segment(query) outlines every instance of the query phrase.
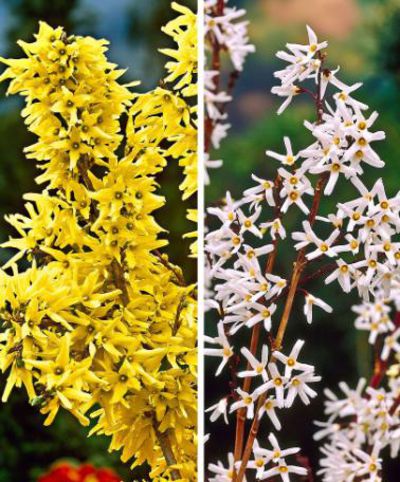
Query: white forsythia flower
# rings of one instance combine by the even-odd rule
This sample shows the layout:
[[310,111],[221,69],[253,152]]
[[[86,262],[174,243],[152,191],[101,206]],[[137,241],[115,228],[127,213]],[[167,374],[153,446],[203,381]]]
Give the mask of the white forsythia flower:
[[307,321],[310,325],[312,322],[312,312],[313,306],[317,306],[321,308],[325,311],[329,313],[332,313],[333,309],[332,307],[322,300],[312,295],[312,294],[308,293],[305,298],[304,311],[305,316],[306,314]]
[[283,354],[278,351],[273,351],[273,356],[282,363],[285,367],[285,377],[288,378],[292,375],[293,370],[305,372],[314,371],[314,367],[311,365],[298,362],[298,357],[302,348],[304,345],[304,340],[297,340],[291,351],[289,355],[287,356]]
[[[255,51],[254,45],[250,44],[247,30],[248,22],[242,19],[246,14],[246,10],[228,6],[228,1],[223,1],[222,12],[220,12],[216,1],[205,1],[204,29],[206,53],[205,80],[204,96],[206,115],[206,122],[205,133],[208,137],[205,150],[209,151],[213,148],[218,149],[222,141],[227,135],[230,125],[227,121],[226,105],[232,100],[232,96],[226,92],[222,86],[221,72],[215,70],[214,57],[214,49],[218,49],[218,54],[228,56],[234,72],[242,71],[246,56]],[[205,184],[210,184],[208,169],[220,168],[222,164],[222,160],[210,160],[209,152],[205,152],[204,176]]]
[[[234,379],[226,396],[208,409],[213,420],[240,409],[246,409],[247,420],[263,418],[277,430],[282,428],[277,412],[295,409],[295,399],[307,404],[317,395],[311,385],[321,380],[312,365],[297,361],[304,342],[298,339],[289,354],[285,354],[286,340],[281,340],[282,328],[288,321],[286,308],[298,295],[306,294],[304,310],[307,320],[311,324],[314,305],[331,314],[333,308],[318,297],[310,294],[303,286],[320,275],[327,285],[336,281],[343,292],[360,298],[353,306],[356,328],[367,332],[370,345],[374,346],[374,373],[369,384],[362,378],[354,390],[344,382],[339,383],[340,395],[325,389],[325,422],[319,422],[315,439],[322,442],[319,476],[320,482],[381,481],[382,450],[388,449],[394,458],[400,453],[400,314],[400,208],[400,192],[391,196],[380,178],[372,185],[363,180],[364,168],[381,168],[385,164],[375,149],[376,142],[385,139],[385,133],[374,129],[378,114],[357,98],[361,83],[347,85],[339,79],[339,68],[332,70],[326,67],[325,42],[320,41],[309,26],[306,45],[288,43],[288,50],[276,55],[288,65],[274,74],[279,83],[271,91],[284,99],[278,113],[283,112],[296,96],[305,93],[316,99],[317,120],[303,122],[313,142],[294,152],[289,136],[284,138],[284,151],[277,153],[268,149],[266,153],[270,160],[267,172],[253,173],[251,185],[235,201],[228,193],[224,202],[208,209],[210,227],[206,236],[205,249],[208,266],[207,305],[218,313],[218,336],[206,340],[219,347],[206,349],[210,355],[222,358],[216,373],[222,372],[233,352],[230,342],[239,348],[242,355]],[[292,475],[306,475],[307,469],[288,463],[276,439],[269,436],[273,450],[263,448],[256,440],[247,468],[258,479],[290,481]],[[224,106],[229,96],[221,89],[210,95],[208,112],[221,132],[215,136],[218,144],[225,132]],[[293,240],[299,262],[287,280],[277,272],[277,256],[289,256],[291,249],[281,249],[279,242],[287,236],[286,244]],[[242,463],[229,455],[228,469],[220,463],[209,466],[213,482],[228,482]],[[238,11],[229,12],[226,0],[224,15],[207,27],[211,35],[222,40],[229,22],[239,22]],[[337,200],[329,212],[320,212],[319,197],[335,195],[338,185],[346,183],[354,196]],[[258,346],[243,347],[243,340],[254,340],[253,333],[259,334]],[[211,89],[218,76],[210,73],[207,78]],[[216,0],[208,0],[206,8],[215,12]],[[276,176],[271,176],[269,167],[276,164]],[[318,263],[318,269],[309,270],[310,266]],[[238,56],[247,51],[238,49]],[[297,219],[297,225],[287,233]]]
[[[226,468],[221,461],[218,461],[216,465],[212,463],[208,464],[208,469],[213,475],[213,477],[209,478],[209,482],[228,482],[232,481],[235,468],[235,463],[233,453],[228,453],[228,465]],[[244,482],[246,482],[246,478],[243,478]]]
[[282,427],[280,422],[276,414],[276,409],[279,409],[278,404],[276,400],[272,397],[268,397],[261,407],[259,411],[259,418],[262,418],[264,414],[265,413],[271,421],[274,426],[276,430],[281,430]]
[[262,354],[260,362],[253,355],[246,347],[242,347],[241,352],[247,360],[251,367],[251,370],[245,370],[238,373],[238,377],[253,377],[260,376],[264,382],[267,382],[268,376],[266,368],[269,358],[269,353],[268,346],[264,345],[262,349]]
[[227,411],[228,403],[226,398],[222,398],[219,402],[206,409],[205,412],[212,412],[210,416],[210,420],[211,422],[215,422],[220,416],[223,416],[223,418],[226,424],[228,424]]
[[221,348],[204,348],[204,354],[210,356],[214,356],[223,358],[221,362],[217,369],[216,374],[218,376],[232,355],[234,354],[233,349],[230,345],[224,330],[224,326],[221,320],[218,325],[218,336],[214,338],[206,336],[204,338],[205,341],[212,344],[216,344],[221,346]]
[[236,391],[240,398],[240,399],[233,403],[230,408],[230,412],[236,411],[241,408],[246,408],[246,413],[247,418],[252,419],[254,416],[254,403],[259,396],[257,392],[250,394],[237,387]]
[[279,161],[283,164],[286,165],[291,166],[295,163],[299,156],[300,155],[294,155],[290,139],[288,137],[284,137],[284,143],[286,150],[286,154],[282,155],[283,154],[278,154],[270,150],[266,150],[266,155],[275,159]]

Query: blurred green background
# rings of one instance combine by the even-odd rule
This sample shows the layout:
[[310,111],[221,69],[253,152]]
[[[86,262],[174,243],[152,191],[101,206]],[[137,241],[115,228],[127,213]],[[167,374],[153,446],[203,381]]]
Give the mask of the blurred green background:
[[[248,9],[251,42],[256,46],[256,53],[249,56],[235,91],[234,100],[229,109],[229,117],[233,129],[214,158],[224,160],[224,167],[211,173],[212,182],[206,191],[206,199],[211,202],[221,199],[228,188],[237,199],[244,189],[252,185],[250,173],[272,180],[279,163],[265,156],[266,149],[284,153],[283,136],[290,136],[295,151],[307,146],[312,140],[303,126],[303,119],[315,120],[315,110],[307,98],[297,98],[281,117],[275,114],[281,100],[270,94],[271,87],[276,83],[272,73],[287,64],[274,57],[276,51],[283,48],[286,42],[305,43],[307,38],[305,25],[309,24],[321,39],[329,41],[327,64],[332,67],[342,66],[338,77],[349,83],[363,81],[365,86],[356,93],[358,98],[380,113],[375,130],[385,130],[387,140],[373,145],[387,164],[383,170],[366,169],[365,181],[369,186],[379,177],[383,177],[389,196],[400,191],[398,148],[400,141],[400,0],[232,0],[229,4]],[[308,286],[309,291],[335,307],[334,313],[329,315],[318,309],[314,310],[315,318],[312,325],[308,326],[302,313],[303,299],[294,309],[285,340],[287,351],[298,337],[307,340],[302,357],[307,362],[315,364],[316,371],[324,378],[317,388],[321,396],[307,408],[298,403],[282,417],[284,429],[280,437],[284,446],[300,445],[315,467],[318,460],[318,446],[312,441],[313,419],[323,420],[322,389],[327,386],[335,388],[341,379],[353,385],[360,376],[370,377],[372,367],[371,350],[363,333],[357,332],[354,327],[354,314],[350,311],[351,305],[357,302],[356,292],[345,296],[337,284],[323,286],[322,280]],[[207,460],[223,459],[232,446],[233,433],[221,422],[205,428],[214,435],[206,445]],[[226,393],[226,380],[216,379],[214,375],[215,361],[209,359],[206,365],[206,407]],[[285,277],[289,275],[296,253],[290,243],[285,243],[279,254],[275,272]],[[323,213],[332,212],[336,201],[350,199],[356,192],[347,183],[341,182],[332,198],[324,198],[321,207]],[[384,482],[398,482],[400,478],[400,465],[397,460],[385,464]],[[298,227],[301,219],[300,212],[294,208],[286,218],[285,226],[290,231]],[[213,333],[216,319],[209,315],[206,321],[207,332]],[[267,441],[260,439],[261,445]]]
[[[163,66],[167,58],[157,52],[158,48],[172,46],[170,39],[161,32],[160,27],[175,16],[169,1],[149,0],[29,0],[0,0],[0,57],[18,57],[22,55],[16,42],[19,38],[30,42],[33,33],[37,31],[39,20],[44,20],[53,26],[62,25],[71,33],[105,38],[110,41],[109,59],[128,69],[123,80],[142,80],[139,90],[153,89],[164,75]],[[107,454],[108,439],[99,437],[87,438],[88,429],[82,428],[74,418],[65,412],[60,412],[53,426],[47,428],[42,426],[43,418],[35,409],[29,406],[23,393],[16,390],[7,404],[0,405],[0,482],[33,482],[51,463],[60,458],[69,458],[79,461],[89,461],[101,466],[109,466],[115,469],[126,482],[132,480],[132,474],[119,460],[118,454]],[[3,219],[5,213],[24,212],[22,194],[40,190],[33,180],[37,173],[33,162],[24,159],[23,148],[33,142],[20,117],[21,99],[4,97],[6,85],[0,85],[0,241],[6,240],[14,231]],[[163,194],[167,197],[167,205],[159,211],[158,218],[163,226],[169,230],[170,247],[168,251],[173,261],[184,267],[187,281],[195,281],[196,261],[187,259],[189,241],[181,239],[182,234],[195,228],[185,219],[186,209],[194,206],[195,200],[185,204],[180,201],[180,193],[177,187],[181,179],[180,169],[174,164],[170,165],[160,180]],[[11,255],[7,250],[0,249],[1,264]],[[196,4],[195,0],[184,0],[179,2],[194,8]],[[145,471],[135,470],[135,478],[140,479],[145,476]],[[0,393],[4,384],[4,378],[0,378]]]

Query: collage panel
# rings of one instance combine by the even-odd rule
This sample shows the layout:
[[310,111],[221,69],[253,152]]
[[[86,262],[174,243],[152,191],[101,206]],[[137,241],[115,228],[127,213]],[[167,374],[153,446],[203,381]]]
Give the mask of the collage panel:
[[0,10],[0,482],[394,482],[400,482],[400,194],[396,152],[399,142],[400,0],[101,0],[2,0]]
[[398,311],[399,239],[399,180],[396,151],[398,132],[398,50],[399,2],[340,1],[211,0],[205,3],[205,169],[205,358],[205,480],[211,482],[234,481],[312,481],[332,482],[400,480],[399,447],[399,352],[400,320]]
[[196,216],[197,166],[197,47],[196,2],[65,1],[47,1],[0,2],[0,57],[1,233],[0,310],[1,314],[0,357],[2,404],[0,410],[0,482],[92,482],[196,480],[197,474],[197,305]]

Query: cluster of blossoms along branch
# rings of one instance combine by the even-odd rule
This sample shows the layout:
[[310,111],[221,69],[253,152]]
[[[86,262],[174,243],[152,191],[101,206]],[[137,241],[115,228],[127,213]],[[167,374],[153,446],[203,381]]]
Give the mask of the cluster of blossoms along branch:
[[[231,375],[231,393],[210,408],[212,422],[223,416],[229,423],[228,412],[236,415],[235,445],[227,468],[221,463],[209,465],[209,471],[215,475],[209,481],[219,482],[230,480],[241,482],[247,477],[265,480],[291,480],[291,474],[311,475],[306,466],[292,465],[286,458],[297,453],[299,448],[281,449],[276,432],[280,431],[279,411],[292,407],[297,398],[307,405],[316,393],[309,385],[321,379],[314,374],[314,367],[297,360],[304,340],[293,341],[287,355],[283,351],[283,341],[295,298],[303,297],[305,318],[311,324],[314,306],[329,313],[333,310],[326,302],[305,290],[307,282],[323,276],[327,284],[336,281],[346,294],[355,289],[364,301],[357,324],[374,332],[372,342],[380,332],[388,335],[377,361],[377,370],[384,375],[382,364],[392,351],[398,351],[398,329],[387,317],[389,296],[395,296],[400,255],[400,243],[394,239],[400,228],[400,195],[388,199],[381,179],[368,189],[361,180],[365,166],[383,167],[384,163],[373,148],[373,142],[384,139],[384,132],[372,130],[378,113],[367,114],[368,106],[352,97],[361,84],[348,86],[337,78],[338,71],[325,67],[327,42],[319,42],[314,32],[308,27],[308,45],[287,44],[288,51],[279,51],[276,56],[289,64],[275,75],[281,83],[271,91],[285,99],[278,112],[282,113],[298,94],[310,95],[316,107],[316,121],[304,123],[314,138],[314,143],[297,153],[293,152],[289,137],[284,139],[285,151],[282,155],[268,150],[266,154],[281,163],[274,180],[251,176],[257,185],[246,190],[241,199],[234,201],[228,192],[223,205],[208,209],[209,214],[218,219],[219,227],[207,235],[206,250],[214,285],[207,304],[219,314],[218,336],[206,339],[218,348],[206,348],[206,354],[222,358],[217,374],[228,364]],[[373,384],[362,397],[362,385],[355,393],[345,387],[346,400],[340,400],[331,395],[326,410],[331,417],[317,437],[328,435],[331,441],[324,451],[321,473],[324,481],[378,481],[381,468],[379,454],[385,445],[392,444],[392,455],[398,452],[398,382],[392,379],[389,392],[376,389],[376,376]],[[321,196],[331,196],[340,178],[357,191],[356,197],[350,201],[338,203],[335,213],[319,213]],[[281,241],[289,235],[293,240],[297,254],[290,277],[283,277],[273,272]],[[284,217],[287,211],[295,209],[303,216],[302,229],[288,234]],[[251,329],[250,347],[240,347],[244,332]],[[342,417],[351,419],[346,430],[337,419]],[[269,435],[258,435],[264,419]],[[246,419],[251,420],[251,425],[246,432]],[[264,448],[264,439],[269,439],[268,447]]]
[[[228,6],[229,0],[205,0],[205,45],[207,57],[205,71],[205,156],[204,160],[205,180],[208,185],[209,179],[207,168],[219,168],[222,164],[222,160],[212,160],[209,153],[212,148],[218,149],[222,140],[226,137],[230,125],[227,121],[226,104],[232,100],[232,92],[237,79],[242,70],[247,55],[255,50],[253,45],[250,45],[247,30],[248,22],[241,19],[247,12],[243,9]],[[226,79],[222,78],[221,67],[224,55],[228,58],[233,69]]]
[[[352,308],[358,315],[355,323],[356,329],[369,331],[368,342],[373,345],[374,357],[374,371],[368,383],[363,377],[353,390],[343,381],[339,385],[343,395],[337,397],[331,390],[326,389],[325,413],[328,418],[326,422],[315,422],[319,429],[314,435],[315,441],[326,440],[322,448],[321,468],[319,474],[325,482],[344,482],[348,480],[382,482],[381,471],[386,448],[392,458],[398,457],[400,449],[400,366],[398,362],[400,358],[400,314],[400,290],[396,262],[390,272],[391,279],[390,284],[381,284],[371,289],[370,298]],[[390,211],[398,217],[398,208]],[[391,316],[393,309],[395,314]]]
[[[25,387],[31,404],[46,415],[45,425],[51,424],[60,408],[68,410],[84,425],[89,425],[89,416],[97,420],[92,432],[111,436],[110,450],[121,450],[122,461],[134,460],[133,467],[147,462],[150,466],[150,478],[158,482],[173,480],[192,481],[196,479],[196,300],[193,286],[185,284],[183,271],[158,250],[167,244],[153,213],[166,202],[157,192],[156,176],[175,158],[183,168],[185,177],[181,187],[185,199],[194,194],[196,187],[196,109],[188,102],[196,96],[196,15],[187,8],[174,3],[173,7],[179,14],[163,29],[177,44],[177,49],[166,49],[162,52],[173,58],[165,65],[168,72],[162,87],[143,94],[134,93],[116,80],[124,73],[105,57],[107,41],[69,35],[42,22],[34,43],[18,42],[27,57],[18,60],[0,59],[8,66],[0,80],[11,79],[7,93],[23,95],[26,105],[22,114],[29,129],[38,141],[25,149],[28,158],[37,160],[41,172],[36,181],[45,185],[41,193],[25,195],[27,213],[9,216],[8,221],[19,233],[2,246],[18,250],[0,273],[1,297],[0,310],[4,328],[0,336],[0,368],[8,376],[2,399],[6,401],[14,387]],[[23,257],[32,265],[22,272],[16,263]]]

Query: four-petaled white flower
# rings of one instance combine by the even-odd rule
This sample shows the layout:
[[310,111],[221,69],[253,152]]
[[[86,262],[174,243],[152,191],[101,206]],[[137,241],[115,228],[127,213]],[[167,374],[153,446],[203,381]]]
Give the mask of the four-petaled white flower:
[[309,293],[305,296],[304,313],[307,319],[307,321],[310,325],[312,322],[312,315],[313,305],[317,306],[321,308],[325,311],[329,313],[332,313],[333,309],[332,307],[322,300],[318,298]]
[[216,344],[221,346],[221,348],[205,348],[203,352],[207,356],[212,356],[221,357],[222,360],[216,371],[217,376],[221,373],[224,367],[232,355],[234,354],[233,349],[230,345],[227,337],[225,331],[224,325],[221,320],[218,325],[218,336],[214,338],[207,336],[203,337],[205,341],[212,344]]
[[286,378],[290,378],[293,370],[302,371],[313,371],[314,367],[311,365],[298,362],[298,357],[301,350],[304,345],[304,340],[297,340],[292,349],[289,355],[287,356],[278,351],[273,351],[273,357],[280,361],[285,367],[285,372],[284,374]]
[[264,345],[262,348],[262,353],[260,362],[254,356],[246,347],[242,347],[241,352],[247,360],[251,367],[251,371],[247,369],[238,373],[238,377],[253,377],[260,376],[265,383],[268,379],[268,376],[266,368],[268,361],[269,353],[268,346]]
[[240,388],[237,388],[236,391],[239,395],[240,399],[232,404],[230,407],[230,413],[241,408],[246,408],[246,415],[248,419],[254,418],[254,401],[258,399],[258,395],[255,391],[251,394],[244,391]]
[[212,412],[210,416],[210,420],[211,422],[215,422],[220,416],[223,416],[225,423],[228,424],[227,411],[228,403],[227,398],[222,398],[219,402],[206,409],[205,412]]

